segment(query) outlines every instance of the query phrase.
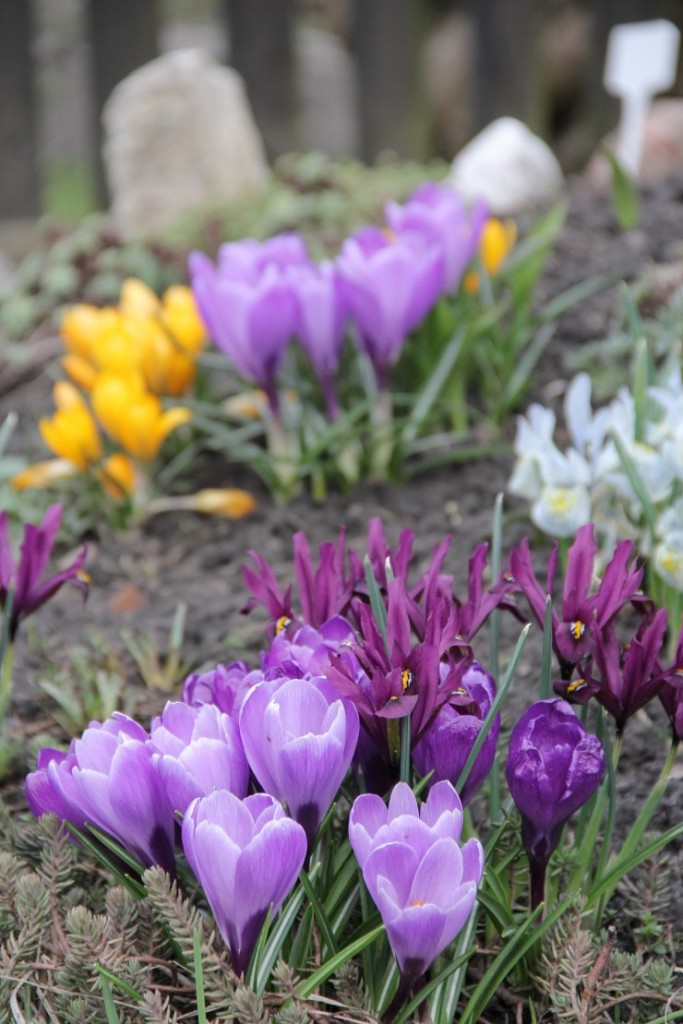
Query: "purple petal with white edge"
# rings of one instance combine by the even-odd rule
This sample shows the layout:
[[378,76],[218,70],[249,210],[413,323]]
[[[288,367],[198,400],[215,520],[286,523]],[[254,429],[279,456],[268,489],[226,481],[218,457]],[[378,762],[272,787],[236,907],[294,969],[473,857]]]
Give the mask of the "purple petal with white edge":
[[264,728],[264,720],[269,703],[273,694],[281,684],[282,680],[274,680],[261,684],[250,691],[242,704],[239,720],[239,729],[248,762],[257,779],[266,791],[274,794],[278,792],[278,784],[272,770],[272,759],[270,749],[274,738]]
[[373,841],[379,829],[387,824],[387,806],[379,796],[373,793],[359,795],[354,802],[349,817],[349,839],[355,855],[362,869],[373,846]]
[[[400,842],[391,842],[375,848],[367,859],[363,868],[363,874],[367,887],[385,922],[392,919],[408,901],[411,884],[419,862],[417,854],[408,844]],[[388,887],[382,882],[389,881]]]
[[419,817],[418,805],[415,796],[410,787],[406,783],[400,782],[394,787],[391,795],[388,808],[388,820],[389,822],[401,815],[409,815],[413,817]]
[[456,898],[463,874],[463,861],[460,849],[456,842],[450,839],[438,839],[428,850],[420,861],[412,881],[408,898],[408,903],[433,903],[445,910],[449,909]]
[[482,878],[485,865],[484,850],[481,844],[478,840],[471,838],[460,849],[462,857],[463,869],[462,882],[473,882],[478,885]]
[[420,817],[427,825],[440,831],[442,826],[448,829],[448,834],[458,842],[462,827],[463,808],[461,800],[453,785],[447,781],[437,782],[430,790],[427,799],[420,809]]
[[[426,904],[422,906],[407,906],[390,922],[386,924],[388,938],[403,977],[415,979],[423,975],[429,966],[450,940],[444,937],[449,916],[440,908],[432,904]],[[457,934],[457,929],[452,934]]]

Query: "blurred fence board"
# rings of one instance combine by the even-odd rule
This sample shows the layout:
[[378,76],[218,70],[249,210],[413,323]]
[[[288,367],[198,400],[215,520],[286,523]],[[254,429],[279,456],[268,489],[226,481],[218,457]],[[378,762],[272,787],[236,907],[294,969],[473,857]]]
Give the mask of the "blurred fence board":
[[26,0],[0,0],[0,218],[19,218],[32,216],[40,212],[40,188],[37,158],[37,117],[31,55],[32,31],[31,5]]
[[157,0],[88,0],[86,10],[86,25],[92,51],[92,83],[94,95],[94,109],[96,118],[95,135],[97,142],[97,185],[98,199],[106,201],[106,185],[102,163],[100,158],[102,138],[101,113],[103,106],[114,87],[131,72],[158,55],[159,12]]
[[230,63],[244,78],[249,99],[257,123],[263,135],[268,155],[274,157],[295,148],[295,94],[292,43],[293,23],[293,8],[290,0],[224,0],[223,10],[229,32],[230,50]]
[[363,159],[371,161],[384,149],[390,149],[404,157],[425,158],[429,129],[426,118],[420,65],[421,49],[425,34],[423,21],[427,15],[424,5],[411,0],[354,0],[353,9],[352,49],[356,63],[361,146]]

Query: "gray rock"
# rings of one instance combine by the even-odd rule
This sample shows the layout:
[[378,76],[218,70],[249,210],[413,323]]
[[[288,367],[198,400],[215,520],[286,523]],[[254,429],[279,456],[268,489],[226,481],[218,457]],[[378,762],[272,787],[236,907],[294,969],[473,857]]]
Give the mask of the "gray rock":
[[479,195],[486,199],[492,214],[502,216],[512,215],[526,209],[546,205],[557,199],[563,189],[564,179],[559,163],[546,143],[521,122],[511,117],[503,117],[492,122],[467,145],[454,160],[448,181],[470,202]]
[[103,117],[105,133],[104,160],[112,198],[112,214],[117,227],[128,238],[150,237],[161,232],[189,212],[213,202],[226,202],[264,190],[270,177],[262,142],[255,124],[240,76],[232,69],[217,64],[211,56],[196,48],[172,51],[136,70],[115,88],[105,106]]

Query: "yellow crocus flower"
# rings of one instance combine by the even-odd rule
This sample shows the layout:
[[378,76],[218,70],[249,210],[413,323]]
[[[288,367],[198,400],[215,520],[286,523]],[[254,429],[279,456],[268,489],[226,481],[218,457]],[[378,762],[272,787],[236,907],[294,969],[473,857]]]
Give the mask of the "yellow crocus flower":
[[197,354],[201,349],[206,339],[206,331],[203,323],[199,315],[192,291],[189,287],[180,285],[170,287],[165,293],[162,300],[161,322],[174,340],[189,354]]
[[202,490],[193,495],[195,509],[206,514],[217,515],[232,519],[241,518],[251,513],[255,508],[257,503],[253,495],[246,491],[236,488],[211,488]]
[[118,452],[109,456],[102,465],[100,472],[100,477],[106,493],[113,498],[119,500],[125,496],[134,494],[137,478],[137,473],[135,465],[128,455]]
[[159,317],[161,310],[161,305],[158,298],[151,288],[142,281],[135,278],[126,278],[122,284],[119,303],[119,308],[122,313],[144,318],[150,318]]
[[66,381],[61,381],[54,387],[54,396],[57,409],[51,418],[41,418],[39,422],[40,433],[48,446],[59,458],[67,460],[83,471],[102,457],[102,451],[99,433],[94,418],[77,390]]
[[16,473],[10,480],[10,485],[14,490],[21,491],[28,489],[49,487],[56,482],[73,476],[78,470],[72,461],[60,458],[37,462]]
[[102,309],[88,304],[76,304],[67,309],[62,320],[60,334],[68,351],[76,354],[93,363],[93,351],[96,340],[111,311]]
[[86,391],[90,391],[97,375],[97,370],[91,361],[75,353],[70,353],[61,358],[61,365],[73,382]]
[[92,391],[92,404],[97,418],[112,439],[132,456],[144,460],[152,459],[169,433],[191,418],[191,410],[178,406],[164,411],[158,398],[145,390],[143,378],[138,374],[131,374],[125,377],[104,373],[98,376]]
[[[495,275],[514,246],[517,238],[517,228],[514,221],[489,218],[485,224],[479,246],[479,255],[481,262],[487,273],[491,276]],[[471,271],[465,276],[464,287],[467,292],[475,292],[479,286],[479,278],[476,271]]]

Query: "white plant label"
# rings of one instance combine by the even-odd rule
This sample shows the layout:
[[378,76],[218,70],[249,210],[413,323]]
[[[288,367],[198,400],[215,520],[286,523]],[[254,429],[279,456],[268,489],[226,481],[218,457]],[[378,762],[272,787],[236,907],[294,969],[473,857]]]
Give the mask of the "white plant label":
[[636,177],[640,166],[645,118],[653,96],[666,90],[673,84],[676,74],[680,35],[679,30],[669,21],[660,19],[651,21],[617,25],[611,30],[608,41],[604,80],[605,89],[623,101],[618,135],[617,158],[627,172]]

